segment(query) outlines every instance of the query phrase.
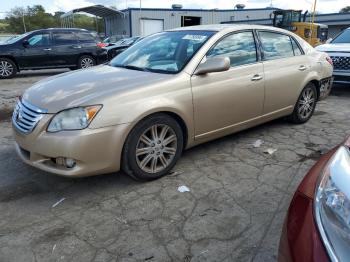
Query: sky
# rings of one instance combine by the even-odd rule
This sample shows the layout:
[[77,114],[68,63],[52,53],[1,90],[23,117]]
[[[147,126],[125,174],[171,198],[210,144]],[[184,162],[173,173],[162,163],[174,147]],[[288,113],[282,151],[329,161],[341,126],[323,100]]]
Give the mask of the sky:
[[[232,9],[237,4],[245,4],[247,8],[262,8],[270,6],[281,8],[286,9],[292,9],[311,10],[311,7],[314,0],[240,0],[238,1],[226,0],[151,0],[142,0],[142,7],[155,8],[153,7],[162,8],[170,8],[173,3],[182,4],[184,8],[197,8],[210,9],[214,8],[225,9]],[[16,6],[25,6],[37,4],[41,4],[49,12],[53,13],[56,11],[68,11],[72,9],[97,4],[102,4],[108,6],[117,6],[118,9],[123,9],[127,7],[140,7],[140,0],[0,0],[0,17],[4,17],[6,13]],[[324,13],[338,12],[343,6],[350,6],[350,0],[317,0],[317,12]]]

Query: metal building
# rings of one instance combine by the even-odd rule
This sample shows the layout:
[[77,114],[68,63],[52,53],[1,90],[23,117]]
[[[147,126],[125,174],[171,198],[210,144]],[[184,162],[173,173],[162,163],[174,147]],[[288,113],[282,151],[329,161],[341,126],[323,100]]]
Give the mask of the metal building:
[[[327,14],[316,14],[315,17],[315,22],[323,24],[328,25],[328,37],[333,38],[342,31],[347,28],[350,27],[350,13],[331,13]],[[255,24],[268,25],[272,25],[273,23],[272,19],[261,19],[255,18],[253,19],[248,19],[250,20],[245,19],[233,21],[225,21],[221,23],[246,23]],[[306,20],[308,21],[310,20],[310,16],[308,15]]]
[[167,9],[147,8],[130,8],[123,10],[118,10],[100,5],[97,5],[83,8],[75,9],[61,16],[63,27],[74,27],[74,13],[80,12],[84,12],[104,18],[105,24],[105,33],[107,36],[114,35],[137,36],[145,36],[157,32],[183,26],[213,24],[218,24],[227,21],[258,19],[269,19],[273,11],[278,9],[276,8],[250,9],[232,9],[228,10],[212,9],[182,9],[181,6],[175,5],[171,8]]

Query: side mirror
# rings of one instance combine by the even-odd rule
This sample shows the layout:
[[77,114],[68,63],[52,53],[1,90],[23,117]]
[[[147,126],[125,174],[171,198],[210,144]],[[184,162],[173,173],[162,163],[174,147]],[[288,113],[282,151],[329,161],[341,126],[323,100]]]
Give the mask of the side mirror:
[[328,40],[327,38],[326,44],[332,43],[330,42],[334,39],[333,38],[329,38]]
[[22,43],[25,48],[29,46],[29,41],[28,40],[24,40]]
[[230,59],[227,57],[210,57],[204,62],[198,65],[198,66],[194,73],[196,75],[201,75],[214,72],[221,72],[226,71],[230,69]]

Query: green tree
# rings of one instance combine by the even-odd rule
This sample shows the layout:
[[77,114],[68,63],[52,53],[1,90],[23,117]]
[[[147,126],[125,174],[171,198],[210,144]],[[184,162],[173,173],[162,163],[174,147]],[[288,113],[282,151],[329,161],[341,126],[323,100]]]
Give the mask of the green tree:
[[[39,29],[61,27],[61,21],[60,17],[65,12],[57,12],[53,15],[49,13],[46,13],[44,7],[40,5],[34,5],[32,6],[27,6],[26,8],[20,7],[16,7],[10,11],[9,15],[5,18],[3,22],[6,26],[0,27],[0,30],[5,30],[6,33],[14,33],[18,34]],[[86,29],[94,31],[103,32],[104,30],[104,26],[103,19],[81,14],[74,14],[74,27]]]
[[340,13],[349,13],[350,11],[350,6],[347,6],[345,7],[340,10]]

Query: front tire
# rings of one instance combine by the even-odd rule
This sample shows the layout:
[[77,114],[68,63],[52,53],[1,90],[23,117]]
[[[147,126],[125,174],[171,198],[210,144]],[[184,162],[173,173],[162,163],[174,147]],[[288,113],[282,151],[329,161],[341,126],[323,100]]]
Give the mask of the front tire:
[[123,149],[122,162],[122,168],[125,173],[138,180],[153,180],[161,177],[165,175],[173,168],[180,157],[183,149],[183,135],[181,127],[176,120],[165,114],[156,114],[141,121],[133,128],[126,141]]
[[84,69],[89,68],[96,65],[96,61],[95,60],[92,56],[88,55],[84,55],[80,57],[78,61],[78,68],[80,69]]
[[289,117],[292,122],[297,124],[301,124],[306,122],[310,119],[313,114],[316,107],[317,99],[317,92],[316,87],[313,83],[309,83],[309,84],[305,86],[300,95],[294,109],[293,113]]
[[13,78],[17,73],[17,69],[16,65],[12,60],[5,58],[0,58],[0,79],[6,79]]

